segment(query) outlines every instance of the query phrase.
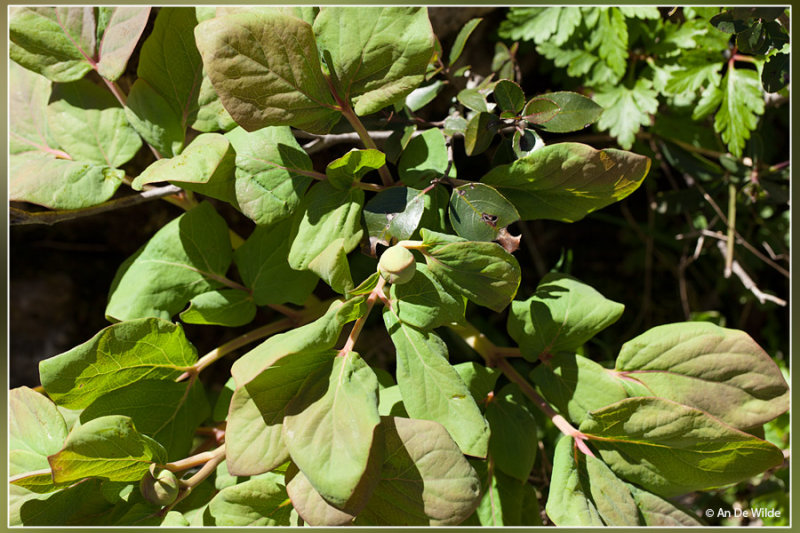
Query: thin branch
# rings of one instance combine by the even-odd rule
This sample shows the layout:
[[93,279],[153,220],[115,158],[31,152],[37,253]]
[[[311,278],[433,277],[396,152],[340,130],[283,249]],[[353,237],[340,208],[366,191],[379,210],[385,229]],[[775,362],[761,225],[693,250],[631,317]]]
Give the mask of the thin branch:
[[169,185],[144,191],[140,193],[113,200],[88,208],[67,210],[52,210],[37,212],[29,212],[12,206],[9,211],[11,225],[36,224],[43,224],[52,225],[60,222],[98,214],[143,203],[148,201],[181,193],[182,189],[173,185]]
[[[746,289],[753,293],[757,300],[763,304],[768,300],[780,306],[785,307],[788,302],[778,297],[761,291],[739,263],[733,258],[730,271],[738,277]],[[716,245],[722,254],[727,257],[727,247],[725,241],[719,240]]]

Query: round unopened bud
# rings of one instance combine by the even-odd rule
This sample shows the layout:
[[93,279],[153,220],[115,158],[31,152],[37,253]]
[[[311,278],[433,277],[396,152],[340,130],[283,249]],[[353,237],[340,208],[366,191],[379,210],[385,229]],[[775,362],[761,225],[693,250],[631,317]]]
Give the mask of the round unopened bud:
[[402,246],[395,245],[384,251],[380,258],[378,266],[379,271],[386,281],[393,284],[403,284],[409,282],[413,277],[416,271],[416,263],[414,255],[407,249]]
[[150,471],[143,477],[140,483],[140,489],[142,494],[145,499],[152,503],[161,506],[171,505],[176,499],[179,491],[179,482],[174,473],[168,470],[162,470],[156,473],[155,470],[155,465],[151,465]]

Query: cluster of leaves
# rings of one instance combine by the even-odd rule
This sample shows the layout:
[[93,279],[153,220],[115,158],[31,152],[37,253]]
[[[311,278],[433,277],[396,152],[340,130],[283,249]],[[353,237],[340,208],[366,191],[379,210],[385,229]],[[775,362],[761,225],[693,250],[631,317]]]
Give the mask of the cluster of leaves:
[[[747,334],[708,323],[681,323],[655,327],[623,345],[612,370],[578,354],[582,345],[620,318],[624,308],[570,275],[545,275],[530,299],[514,300],[523,275],[514,253],[518,240],[506,229],[511,223],[540,219],[573,222],[634,192],[650,170],[649,157],[569,142],[545,145],[536,131],[575,132],[606,115],[590,98],[564,91],[529,97],[509,78],[460,89],[442,128],[398,127],[380,151],[361,119],[387,110],[410,119],[457,76],[450,70],[479,20],[466,25],[451,48],[447,65],[424,8],[161,8],[138,56],[137,76],[126,98],[116,82],[142,35],[150,9],[120,8],[21,8],[11,12],[13,97],[12,198],[57,210],[76,210],[105,202],[124,181],[137,191],[182,190],[174,200],[186,208],[118,268],[104,312],[111,324],[88,341],[39,365],[44,395],[24,387],[11,390],[11,522],[26,525],[540,525],[539,494],[530,479],[544,432],[564,432],[554,449],[546,513],[556,525],[697,525],[699,519],[668,498],[745,480],[783,462],[779,448],[747,431],[763,425],[788,410],[788,386],[776,364]],[[179,323],[232,327],[252,323],[260,306],[286,315],[200,357]],[[353,350],[375,304],[382,303],[383,332],[394,348],[393,374]],[[317,169],[295,136],[347,132],[347,124],[363,144]],[[471,306],[508,313],[507,331],[518,347],[499,348],[467,321]],[[494,154],[492,168],[477,180],[456,179],[452,140],[463,138],[466,157],[481,154],[511,130]],[[200,374],[225,354],[268,337],[235,361],[222,392],[209,391]],[[391,279],[376,257],[388,245],[413,253],[412,275]],[[157,158],[132,179],[119,170],[146,144]],[[234,208],[256,226],[246,239],[233,235],[223,215]],[[449,353],[469,347],[485,360],[450,364]],[[94,70],[117,101],[94,95],[103,89],[84,76]]]

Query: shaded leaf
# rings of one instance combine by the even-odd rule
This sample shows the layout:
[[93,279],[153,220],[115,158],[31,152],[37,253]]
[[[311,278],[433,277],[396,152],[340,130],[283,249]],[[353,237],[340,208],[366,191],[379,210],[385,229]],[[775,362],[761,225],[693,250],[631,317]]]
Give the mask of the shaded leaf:
[[488,394],[493,390],[496,382],[500,374],[499,370],[474,362],[466,362],[453,365],[453,367],[467,386],[476,402],[480,405],[484,403]]
[[290,463],[286,473],[286,488],[292,505],[305,522],[311,526],[351,525],[356,515],[338,509],[323,499],[310,483],[305,475],[298,469],[294,463]]
[[507,384],[486,404],[486,418],[492,431],[489,443],[489,450],[496,469],[522,482],[527,481],[535,462],[538,446],[537,425],[528,403],[518,386],[514,384]]
[[514,205],[492,187],[479,183],[472,183],[454,188],[450,200],[449,219],[454,229],[459,236],[472,241],[491,241],[497,238],[500,230],[519,220],[519,215]]
[[354,149],[343,156],[329,163],[326,167],[326,174],[331,184],[335,187],[341,189],[345,189],[351,187],[353,183],[360,181],[362,177],[372,170],[376,170],[385,165],[385,155],[379,151],[374,149],[360,150]]
[[277,473],[269,476],[263,477],[246,481],[240,484],[225,488],[214,496],[203,513],[203,526],[243,527],[248,526],[262,527],[267,526],[290,526],[289,517],[292,507],[281,478]]
[[464,134],[465,152],[470,156],[479,154],[485,151],[491,143],[501,124],[495,115],[491,113],[479,112],[472,116],[468,122]]
[[437,128],[431,128],[412,138],[400,157],[398,164],[398,175],[405,185],[411,187],[421,187],[427,185],[431,180],[442,176],[447,168],[448,160],[446,143],[443,133]]
[[484,19],[480,18],[472,18],[464,24],[457,34],[449,53],[448,60],[448,65],[453,65],[461,55],[468,39],[478,25]]
[[85,408],[102,395],[143,379],[156,380],[173,380],[197,361],[197,351],[185,337],[181,327],[164,320],[153,318],[146,318],[119,323],[105,328],[91,339],[66,352],[40,362],[39,367],[40,375],[44,389],[56,404],[72,409]]
[[402,240],[409,239],[418,227],[424,211],[426,195],[416,189],[401,187],[393,187],[388,189],[381,191],[368,201],[364,207],[363,212],[371,247],[374,251],[377,244],[390,245],[392,239]]
[[503,111],[507,111],[516,114],[520,112],[525,105],[525,97],[523,91],[515,82],[505,79],[501,79],[495,86],[493,91],[494,97],[499,106]]

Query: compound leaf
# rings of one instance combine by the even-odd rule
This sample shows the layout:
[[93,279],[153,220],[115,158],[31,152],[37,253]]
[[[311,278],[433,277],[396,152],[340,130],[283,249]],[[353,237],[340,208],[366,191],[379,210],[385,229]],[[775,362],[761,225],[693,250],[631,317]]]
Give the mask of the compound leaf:
[[736,157],[741,157],[746,141],[750,138],[750,134],[758,126],[758,116],[764,114],[764,100],[761,90],[761,84],[757,71],[729,68],[724,78],[721,86],[722,92],[720,107],[715,116],[714,125],[715,130],[720,133],[730,152]]
[[641,77],[631,89],[621,84],[595,95],[596,102],[604,108],[598,122],[599,129],[607,131],[616,138],[623,148],[628,149],[632,147],[636,135],[643,126],[649,126],[651,122],[651,115],[657,112],[658,106],[658,92],[652,88],[652,82]]

